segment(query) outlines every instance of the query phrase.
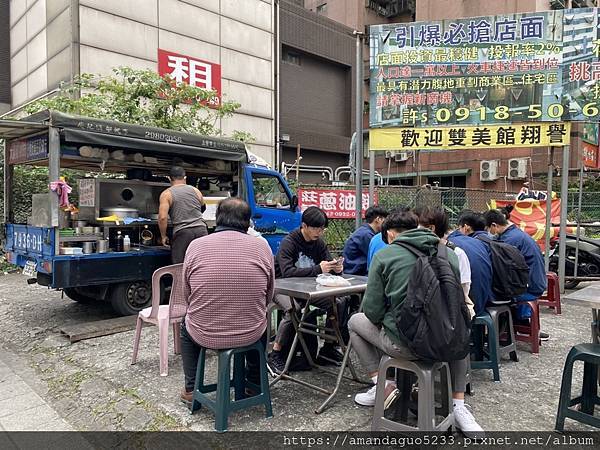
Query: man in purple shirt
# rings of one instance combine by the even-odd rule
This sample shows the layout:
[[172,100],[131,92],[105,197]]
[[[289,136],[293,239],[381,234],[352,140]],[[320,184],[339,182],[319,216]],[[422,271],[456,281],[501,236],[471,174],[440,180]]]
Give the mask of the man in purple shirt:
[[[272,253],[266,241],[247,234],[250,223],[251,212],[248,204],[240,198],[228,198],[219,203],[216,213],[216,228],[214,233],[192,241],[186,253],[183,268],[183,283],[184,295],[188,305],[185,320],[181,328],[181,350],[185,380],[185,388],[181,395],[182,401],[191,402],[198,358],[201,348],[222,349],[247,346],[259,340],[266,345],[266,307],[273,297],[275,273]],[[247,380],[259,384],[259,360],[257,352],[250,352],[247,356]]]

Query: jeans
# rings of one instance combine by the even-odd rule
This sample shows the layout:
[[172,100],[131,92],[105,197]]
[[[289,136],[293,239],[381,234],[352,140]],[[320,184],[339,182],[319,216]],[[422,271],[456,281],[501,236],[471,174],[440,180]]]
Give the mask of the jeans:
[[[184,375],[185,379],[185,388],[186,392],[192,392],[194,388],[199,355],[202,347],[194,341],[188,333],[184,321],[181,324],[181,351]],[[251,382],[256,384],[260,384],[260,359],[257,351],[250,351],[245,354],[246,358],[246,379]],[[266,331],[260,339],[261,345],[265,348],[267,340]]]
[[[531,308],[526,303],[521,303],[516,306],[516,315],[518,320],[525,320],[531,318]],[[536,300],[539,296],[534,295],[527,292],[515,298],[516,303]]]

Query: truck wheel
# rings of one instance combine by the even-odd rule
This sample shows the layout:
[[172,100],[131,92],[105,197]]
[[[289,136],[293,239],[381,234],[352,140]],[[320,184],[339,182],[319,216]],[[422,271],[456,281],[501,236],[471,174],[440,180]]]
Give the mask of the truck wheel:
[[67,297],[76,302],[85,304],[86,303],[91,303],[96,301],[96,299],[87,296],[78,292],[77,288],[64,288],[63,291]]
[[136,314],[143,309],[151,304],[151,286],[149,282],[145,281],[135,281],[131,282],[120,283],[113,286],[110,296],[111,304],[114,311],[123,316]]

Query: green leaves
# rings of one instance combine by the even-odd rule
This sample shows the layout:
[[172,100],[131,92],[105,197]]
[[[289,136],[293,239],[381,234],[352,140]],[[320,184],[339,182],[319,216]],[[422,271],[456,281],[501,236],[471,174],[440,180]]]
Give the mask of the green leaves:
[[[114,75],[104,77],[84,73],[75,78],[72,83],[61,85],[59,93],[54,97],[42,99],[28,106],[25,110],[31,114],[48,108],[72,114],[174,130],[205,135],[222,135],[221,129],[217,125],[220,119],[232,116],[241,105],[232,101],[224,101],[217,107],[209,108],[208,103],[215,93],[182,83],[176,83],[169,77],[163,77],[151,70],[139,70],[126,67],[113,68]],[[235,131],[231,138],[247,142],[254,141],[252,134],[245,131]]]

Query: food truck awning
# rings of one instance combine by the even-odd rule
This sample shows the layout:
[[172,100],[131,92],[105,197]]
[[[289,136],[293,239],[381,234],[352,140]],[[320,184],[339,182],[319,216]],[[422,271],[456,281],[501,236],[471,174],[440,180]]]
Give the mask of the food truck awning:
[[23,121],[17,120],[0,120],[0,139],[4,139],[11,140],[34,134],[39,131],[42,131],[48,128],[46,125],[36,122]]
[[247,162],[248,158],[244,143],[237,141],[182,132],[153,127],[147,127],[139,125],[72,115],[53,111],[44,111],[27,117],[26,121],[14,120],[0,121],[0,138],[11,139],[19,138],[30,135],[40,130],[48,129],[48,125],[59,129],[62,140],[67,143],[145,151],[171,156],[187,156],[230,161],[242,161]]

